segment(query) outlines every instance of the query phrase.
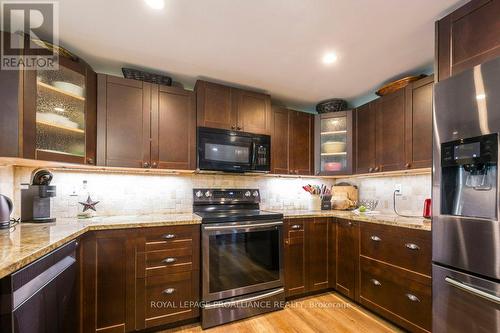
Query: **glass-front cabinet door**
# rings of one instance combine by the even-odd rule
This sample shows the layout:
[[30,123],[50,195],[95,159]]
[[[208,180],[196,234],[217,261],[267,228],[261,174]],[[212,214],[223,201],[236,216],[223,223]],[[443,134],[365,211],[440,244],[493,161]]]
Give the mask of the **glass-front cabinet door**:
[[315,152],[316,175],[339,175],[352,173],[352,145],[353,115],[352,111],[342,111],[323,114],[316,116],[315,123],[315,132],[316,138],[315,143],[316,147]]
[[43,160],[85,164],[95,164],[95,102],[95,87],[93,78],[88,76],[96,75],[84,64],[60,57],[59,70],[43,70],[27,73],[25,87],[29,87],[25,96],[25,113],[34,120],[34,134],[32,146],[35,156],[28,157]]

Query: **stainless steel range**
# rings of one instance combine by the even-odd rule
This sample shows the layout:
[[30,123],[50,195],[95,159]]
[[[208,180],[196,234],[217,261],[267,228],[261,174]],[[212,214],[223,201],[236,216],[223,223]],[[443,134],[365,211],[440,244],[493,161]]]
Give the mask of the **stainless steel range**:
[[500,332],[500,246],[498,157],[500,124],[500,57],[436,84],[435,89],[433,177],[433,217],[432,221],[433,249],[433,332]]
[[194,212],[202,217],[202,299],[201,320],[203,329],[255,315],[280,309],[284,307],[284,278],[282,253],[283,243],[283,214],[260,210],[260,192],[256,189],[193,189]]

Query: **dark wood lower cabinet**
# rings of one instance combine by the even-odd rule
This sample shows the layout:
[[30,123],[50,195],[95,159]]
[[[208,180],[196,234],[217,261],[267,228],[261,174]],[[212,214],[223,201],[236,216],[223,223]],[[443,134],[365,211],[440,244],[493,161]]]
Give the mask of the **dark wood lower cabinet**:
[[337,219],[336,232],[336,252],[337,257],[336,264],[336,290],[345,296],[354,300],[356,299],[357,291],[356,287],[359,267],[359,222],[342,219]]
[[200,242],[199,225],[98,231],[91,232],[83,236],[81,250],[81,311],[81,332],[103,332],[110,333],[135,331],[198,317],[200,313],[194,303],[199,300],[199,246]]
[[432,285],[430,277],[419,274],[391,265],[361,256],[360,266],[361,270],[360,279],[359,303],[408,330],[412,332],[430,332],[431,326],[432,299],[431,294]]
[[331,267],[330,256],[336,254],[330,252],[331,235],[330,228],[334,227],[332,218],[305,218],[303,219],[290,219],[285,221],[284,235],[285,243],[284,259],[285,263],[285,289],[287,297],[300,295],[311,292],[325,290],[330,287]]
[[332,289],[411,332],[428,332],[431,327],[431,278],[429,269],[431,262],[430,247],[430,231],[420,230],[334,218],[301,218],[285,220],[284,234],[285,242],[284,258],[285,262],[285,289],[287,297],[296,297],[323,290]]
[[127,332],[135,330],[134,314],[135,310],[134,301],[135,269],[133,241],[130,240],[131,234],[129,230],[114,230],[88,233],[82,240],[81,247],[81,318],[82,332],[97,332],[102,333]]
[[304,294],[306,291],[306,273],[305,240],[305,227],[306,219],[291,219],[289,220],[285,220],[284,229],[284,244],[285,242],[284,255],[285,283],[285,292],[287,297]]
[[307,291],[315,291],[327,289],[329,286],[329,243],[330,239],[329,236],[330,218],[315,218],[309,220],[306,224],[306,242],[307,248],[306,252],[307,256]]

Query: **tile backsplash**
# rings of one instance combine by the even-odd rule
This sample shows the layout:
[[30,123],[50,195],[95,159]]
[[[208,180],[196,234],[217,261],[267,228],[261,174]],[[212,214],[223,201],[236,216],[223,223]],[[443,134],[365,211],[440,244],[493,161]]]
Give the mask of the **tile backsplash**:
[[[268,209],[307,209],[309,205],[310,195],[301,188],[305,184],[320,184],[333,185],[333,180],[319,179],[237,175],[211,175],[205,174],[167,175],[77,172],[71,171],[53,171],[54,178],[51,185],[57,185],[57,196],[53,201],[52,215],[57,218],[70,217],[75,217],[82,206],[77,202],[83,200],[82,182],[87,180],[87,189],[93,200],[101,202],[97,205],[97,216],[117,215],[154,214],[192,212],[192,188],[260,188],[262,202],[261,207]],[[12,172],[15,209],[14,215],[19,217],[20,195],[21,183],[28,183],[33,169],[22,167],[15,167]],[[6,170],[6,177],[10,174]]]
[[423,210],[423,203],[426,198],[431,198],[431,173],[427,174],[415,175],[391,176],[362,178],[354,178],[338,179],[336,183],[343,182],[348,182],[359,187],[359,196],[360,200],[372,200],[370,199],[380,200],[376,210],[385,213],[394,214],[393,195],[396,184],[400,184],[402,189],[402,195],[396,196],[396,205],[397,209],[400,214],[409,215],[422,216]]
[[[57,218],[75,217],[82,207],[78,203],[85,196],[82,187],[83,181],[87,180],[87,190],[91,195],[93,200],[100,201],[97,207],[97,215],[129,215],[192,212],[192,189],[213,187],[224,188],[259,188],[261,192],[261,207],[268,209],[290,209],[301,210],[308,209],[311,196],[301,189],[304,184],[321,184],[332,185],[335,181],[331,179],[273,177],[266,176],[216,175],[197,174],[175,175],[155,175],[90,172],[62,171],[53,171],[54,177],[52,184],[57,186],[57,197],[53,200],[52,215]],[[403,195],[396,197],[398,210],[403,214],[414,215],[422,215],[423,200],[430,197],[431,185],[431,176],[426,174],[391,177],[355,178],[338,179],[336,183],[346,181],[359,187],[360,199],[379,199],[377,210],[386,213],[393,213],[392,195],[395,184],[401,184]],[[14,217],[20,216],[20,184],[29,182],[32,168],[18,167],[0,167],[0,192],[14,199],[15,208]]]

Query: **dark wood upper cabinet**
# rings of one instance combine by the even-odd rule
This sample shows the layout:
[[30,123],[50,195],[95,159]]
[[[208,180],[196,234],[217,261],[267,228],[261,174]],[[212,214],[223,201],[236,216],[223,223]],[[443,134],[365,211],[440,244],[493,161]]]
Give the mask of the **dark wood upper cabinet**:
[[311,114],[295,111],[290,111],[289,132],[289,162],[290,174],[303,175],[312,175],[314,171],[314,149],[313,145],[314,139],[314,116]]
[[336,227],[337,225],[336,234],[337,239],[336,246],[336,290],[347,297],[355,300],[357,296],[357,281],[359,273],[359,222],[341,219],[337,219]]
[[278,107],[273,107],[273,129],[271,139],[271,146],[272,156],[271,158],[272,168],[271,172],[277,174],[289,174],[289,147],[288,143],[289,137],[289,109]]
[[233,89],[237,101],[235,105],[237,116],[237,127],[246,132],[270,135],[272,128],[272,120],[271,99],[269,95],[247,91],[239,89]]
[[404,169],[405,163],[405,89],[400,90],[382,97],[375,102],[376,112],[376,164],[375,171],[392,171]]
[[118,167],[153,168],[188,170],[195,168],[196,124],[194,93],[179,88],[162,86],[139,81],[98,74],[98,165]]
[[406,87],[406,102],[405,133],[406,141],[405,139],[406,159],[405,168],[424,168],[432,166],[432,121],[433,99],[433,91],[434,79],[432,75],[412,83]]
[[150,153],[151,107],[151,91],[152,85],[149,83],[99,74],[98,81],[98,165],[117,167],[133,167],[138,168],[149,167],[151,157]]
[[[94,165],[96,158],[96,73],[81,59],[73,60],[60,56],[58,61],[59,69],[55,70],[0,70],[0,90],[2,105],[0,115],[0,156],[43,160],[48,161]],[[3,32],[3,38],[11,38],[11,34]]]
[[201,80],[198,80],[195,84],[197,116],[197,126],[218,128],[230,130],[231,129],[236,129],[237,118],[233,111],[233,106],[232,89],[226,86]]
[[182,169],[187,170],[196,168],[196,157],[195,153],[196,141],[196,113],[194,93],[183,89],[156,85],[153,85],[152,96],[152,122],[151,135],[152,139],[151,146],[151,167],[163,169]]
[[373,172],[376,166],[376,112],[373,101],[356,109],[356,142],[355,146],[356,158],[356,173],[364,173]]
[[306,224],[307,264],[307,291],[316,291],[329,288],[329,248],[330,239],[329,234],[330,222],[331,218],[314,218],[309,220]]
[[440,81],[469,68],[500,56],[500,0],[472,0],[450,14],[436,22],[436,51],[437,81]]
[[197,102],[197,125],[199,126],[242,131],[259,134],[270,134],[272,130],[272,119],[271,100],[270,95],[230,87],[219,84],[198,80],[195,87]]
[[281,107],[274,107],[272,113],[272,121],[273,125],[271,138],[272,162],[271,173],[280,174],[312,175],[314,166],[313,154],[314,150],[313,144],[314,138],[314,116],[311,114],[291,110]]
[[315,175],[345,175],[352,174],[355,161],[353,147],[355,147],[355,119],[356,113],[352,110],[345,111],[326,113],[315,116]]
[[51,161],[71,163],[95,165],[96,155],[96,75],[90,67],[82,60],[74,61],[64,57],[59,57],[59,69],[55,71],[43,71],[25,70],[23,77],[23,136],[24,144],[22,157],[26,158]]

